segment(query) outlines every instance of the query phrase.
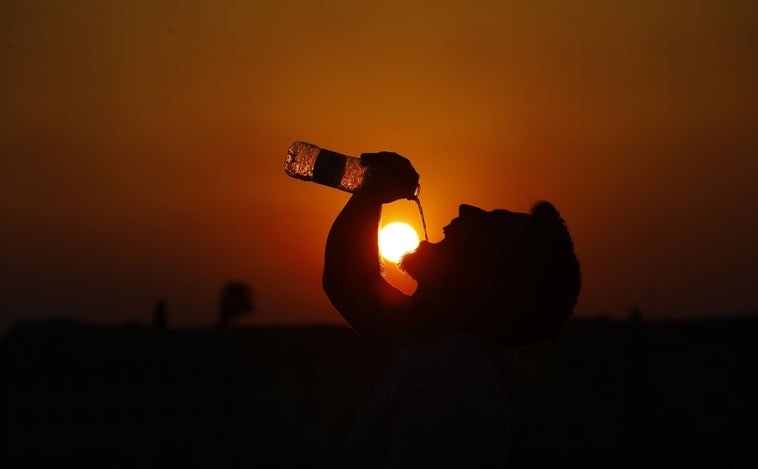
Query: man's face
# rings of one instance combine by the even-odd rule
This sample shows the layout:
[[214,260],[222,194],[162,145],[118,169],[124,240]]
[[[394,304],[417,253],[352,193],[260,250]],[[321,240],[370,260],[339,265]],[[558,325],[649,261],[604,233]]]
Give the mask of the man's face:
[[416,250],[408,254],[402,259],[400,266],[405,272],[420,283],[442,286],[449,285],[453,282],[466,281],[465,277],[481,275],[486,269],[483,263],[487,257],[500,258],[504,252],[516,249],[525,238],[529,215],[501,210],[490,212],[474,206],[463,204],[459,206],[459,215],[443,228],[444,239],[436,244],[422,241]]
[[469,244],[475,241],[476,234],[480,232],[488,212],[470,205],[462,204],[459,208],[459,216],[451,220],[449,224],[443,228],[444,239],[437,243],[431,243],[427,241],[422,241],[416,250],[404,256],[400,263],[401,269],[420,283],[438,283],[450,275],[456,275],[455,268],[455,259],[464,254]]

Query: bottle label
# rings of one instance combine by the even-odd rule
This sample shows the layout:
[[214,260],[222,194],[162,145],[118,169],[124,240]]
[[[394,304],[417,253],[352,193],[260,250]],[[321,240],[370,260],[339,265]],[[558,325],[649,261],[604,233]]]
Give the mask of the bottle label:
[[313,170],[313,181],[322,184],[333,187],[339,187],[345,168],[346,160],[346,156],[341,154],[324,149],[321,149],[316,159]]

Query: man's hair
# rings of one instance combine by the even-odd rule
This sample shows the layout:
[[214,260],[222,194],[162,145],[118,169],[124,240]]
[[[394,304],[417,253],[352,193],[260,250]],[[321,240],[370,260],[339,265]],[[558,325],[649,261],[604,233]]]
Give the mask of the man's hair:
[[[581,281],[580,268],[566,224],[553,205],[545,201],[540,201],[534,205],[529,215],[497,210],[488,213],[496,227],[498,216],[507,227],[507,217],[521,217],[525,225],[524,238],[515,243],[511,240],[499,242],[503,249],[498,248],[496,239],[493,243],[483,243],[481,253],[488,256],[482,263],[482,279],[488,279],[482,297],[487,304],[477,310],[480,317],[475,318],[477,333],[484,336],[491,342],[509,347],[520,347],[555,338],[561,333],[577,302]],[[502,236],[503,230],[494,229],[493,237]]]

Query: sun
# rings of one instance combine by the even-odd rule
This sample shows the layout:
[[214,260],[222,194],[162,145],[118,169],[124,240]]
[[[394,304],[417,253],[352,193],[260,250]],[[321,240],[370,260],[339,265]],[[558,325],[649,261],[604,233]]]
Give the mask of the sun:
[[394,222],[388,224],[382,228],[379,234],[379,251],[383,258],[393,263],[397,263],[406,252],[413,251],[419,244],[419,239],[415,230],[409,225],[403,222]]

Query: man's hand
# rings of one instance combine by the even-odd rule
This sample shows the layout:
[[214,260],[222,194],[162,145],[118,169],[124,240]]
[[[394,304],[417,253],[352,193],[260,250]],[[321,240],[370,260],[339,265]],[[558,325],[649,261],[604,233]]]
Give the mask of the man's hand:
[[407,158],[392,152],[380,152],[378,153],[365,153],[361,155],[362,164],[368,168],[367,177],[360,189],[358,195],[382,203],[389,203],[401,199],[411,199],[415,197],[418,186],[419,176]]

